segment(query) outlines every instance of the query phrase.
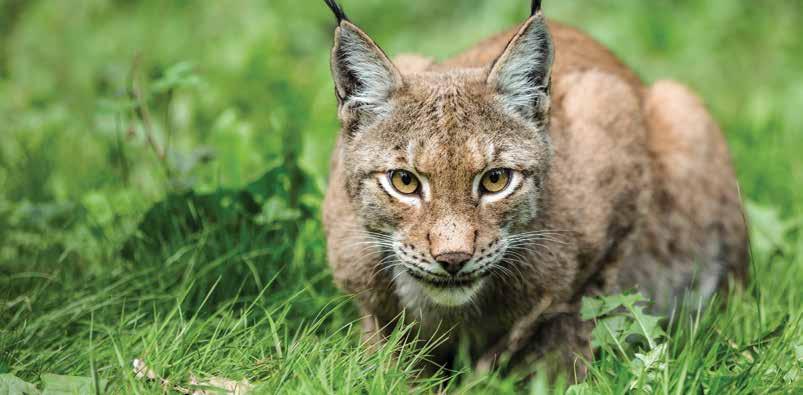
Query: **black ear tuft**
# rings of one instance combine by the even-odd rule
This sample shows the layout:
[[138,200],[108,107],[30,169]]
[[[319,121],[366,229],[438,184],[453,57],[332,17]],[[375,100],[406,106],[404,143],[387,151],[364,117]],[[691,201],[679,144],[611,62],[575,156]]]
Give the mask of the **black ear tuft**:
[[324,0],[324,1],[334,14],[337,20],[338,24],[343,21],[348,21],[348,18],[340,5],[334,0]]
[[541,0],[532,0],[531,9],[531,16],[535,15],[539,10],[540,12],[541,4]]

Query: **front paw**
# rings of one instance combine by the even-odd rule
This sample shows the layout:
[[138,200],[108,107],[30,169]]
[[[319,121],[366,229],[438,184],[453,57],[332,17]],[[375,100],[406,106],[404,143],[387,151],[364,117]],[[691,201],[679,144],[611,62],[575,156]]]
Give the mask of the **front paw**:
[[498,355],[494,354],[492,355],[487,353],[481,357],[476,363],[474,369],[475,373],[483,375],[488,373],[492,370],[497,359]]
[[501,361],[508,359],[505,347],[497,345],[484,353],[476,362],[474,366],[474,371],[479,374],[486,374],[499,367]]

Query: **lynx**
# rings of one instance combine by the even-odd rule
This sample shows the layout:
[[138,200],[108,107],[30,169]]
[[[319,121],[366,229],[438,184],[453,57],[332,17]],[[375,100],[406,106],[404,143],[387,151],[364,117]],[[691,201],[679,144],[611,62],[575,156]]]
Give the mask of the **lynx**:
[[661,81],[647,86],[606,48],[578,30],[545,18],[539,1],[533,1],[530,16],[521,26],[490,38],[454,58],[438,63],[418,55],[401,55],[392,61],[365,32],[352,23],[334,0],[324,0],[337,17],[331,63],[341,129],[331,162],[331,172],[323,210],[329,260],[337,286],[353,296],[361,312],[365,339],[381,342],[401,320],[413,324],[422,340],[444,337],[431,356],[438,366],[447,366],[462,343],[479,370],[491,369],[503,355],[513,368],[530,369],[538,360],[564,367],[580,381],[587,370],[577,359],[591,359],[590,324],[578,314],[581,297],[636,289],[653,300],[652,310],[668,314],[690,295],[696,303],[745,280],[747,264],[746,228],[737,184],[724,136],[702,103],[689,89],[673,81]]

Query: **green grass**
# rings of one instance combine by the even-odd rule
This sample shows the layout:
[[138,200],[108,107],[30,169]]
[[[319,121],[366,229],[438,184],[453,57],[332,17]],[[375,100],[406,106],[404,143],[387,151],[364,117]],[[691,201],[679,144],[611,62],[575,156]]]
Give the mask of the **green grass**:
[[[327,58],[334,22],[322,3],[289,1],[189,2],[88,0],[59,2],[0,0],[0,373],[9,372],[41,387],[46,372],[108,380],[113,393],[162,393],[159,384],[135,379],[130,363],[137,357],[174,383],[185,383],[189,374],[249,379],[264,393],[427,393],[445,386],[451,392],[508,393],[525,390],[543,394],[551,386],[541,376],[523,388],[512,378],[474,375],[459,363],[456,371],[433,378],[417,378],[414,364],[426,354],[408,345],[404,329],[374,354],[359,345],[358,312],[332,284],[318,215],[337,123]],[[692,86],[706,101],[728,137],[752,223],[754,261],[748,289],[731,295],[728,304],[673,323],[675,329],[653,349],[638,344],[606,345],[595,356],[587,383],[569,390],[574,393],[621,393],[633,388],[650,393],[801,393],[803,374],[803,119],[803,5],[795,1],[757,2],[742,0],[624,1],[604,0],[589,2],[545,1],[547,15],[580,26],[612,48],[647,81],[671,77]],[[417,51],[442,59],[525,17],[527,1],[344,1],[348,14],[392,54]]]

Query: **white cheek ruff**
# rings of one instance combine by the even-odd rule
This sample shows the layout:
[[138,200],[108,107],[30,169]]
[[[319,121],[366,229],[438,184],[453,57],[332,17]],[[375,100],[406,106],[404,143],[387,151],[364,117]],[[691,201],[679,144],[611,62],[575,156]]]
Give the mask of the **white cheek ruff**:
[[410,276],[404,268],[394,268],[394,280],[395,292],[399,297],[402,304],[408,309],[416,311],[429,305],[435,305],[449,307],[457,307],[465,305],[475,300],[484,283],[484,279],[480,279],[470,286],[466,287],[452,288],[440,288],[424,284]]
[[[506,187],[501,191],[494,193],[489,193],[481,196],[481,204],[487,204],[497,202],[506,198],[517,189],[523,180],[523,176],[520,172],[511,170],[511,178]],[[485,173],[482,173],[476,177],[474,183],[474,190],[476,195],[480,195],[479,188],[479,184],[481,179]]]

